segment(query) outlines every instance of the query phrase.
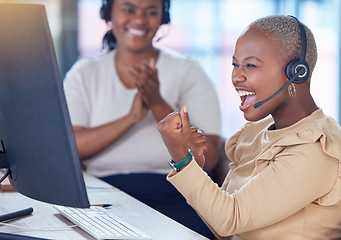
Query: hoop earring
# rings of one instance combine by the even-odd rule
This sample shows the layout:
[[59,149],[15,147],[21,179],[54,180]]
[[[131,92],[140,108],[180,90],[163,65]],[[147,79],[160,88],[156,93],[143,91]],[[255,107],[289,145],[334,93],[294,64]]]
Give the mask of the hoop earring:
[[296,95],[296,89],[294,84],[290,84],[288,87],[288,92],[290,97],[295,97]]

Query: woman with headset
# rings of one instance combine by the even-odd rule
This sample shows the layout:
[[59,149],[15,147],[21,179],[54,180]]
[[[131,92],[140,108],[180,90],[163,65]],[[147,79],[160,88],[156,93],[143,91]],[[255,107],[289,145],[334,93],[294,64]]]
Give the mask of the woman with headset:
[[187,143],[190,138],[190,111],[185,106],[180,113],[172,113],[159,123],[159,130],[173,159],[172,163],[176,169],[168,175],[168,180],[179,190],[219,239],[225,239],[233,234],[233,240],[242,239],[262,240],[323,239],[341,239],[341,126],[333,119],[325,115],[315,102],[310,92],[310,79],[317,60],[317,52],[314,37],[311,31],[296,19],[290,16],[275,15],[259,19],[251,23],[237,40],[233,57],[232,82],[241,99],[240,109],[248,123],[227,141],[225,147],[226,153],[231,161],[230,170],[221,188],[214,184],[202,169],[205,159],[193,157],[187,150]]
[[217,95],[211,82],[198,61],[167,49],[159,49],[153,46],[159,26],[170,22],[169,10],[170,0],[104,0],[100,11],[101,17],[112,27],[104,37],[104,43],[109,49],[108,53],[95,58],[79,60],[68,73],[64,82],[65,92],[80,158],[87,172],[104,180],[170,217],[208,237],[212,234],[192,208],[187,205],[184,198],[166,181],[169,165],[164,160],[169,154],[157,129],[158,122],[173,111],[180,110],[181,106],[186,104],[193,113],[192,120],[192,139],[189,144],[197,158],[202,157],[196,149],[205,131],[207,145],[205,170],[211,170],[215,165],[219,150],[220,122],[220,110]]

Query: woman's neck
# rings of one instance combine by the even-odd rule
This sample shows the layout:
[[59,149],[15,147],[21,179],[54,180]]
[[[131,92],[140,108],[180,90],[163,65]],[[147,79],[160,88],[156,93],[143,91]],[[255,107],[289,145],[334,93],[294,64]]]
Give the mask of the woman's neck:
[[306,94],[302,99],[297,96],[298,100],[291,104],[290,103],[290,108],[283,109],[280,113],[281,114],[272,114],[272,116],[275,122],[275,125],[276,129],[279,129],[287,127],[292,125],[304,118],[308,116],[318,109],[318,107],[312,97],[309,92],[309,94]]
[[116,52],[115,60],[118,64],[131,67],[132,64],[141,64],[144,60],[149,61],[149,59],[154,58],[156,62],[159,55],[159,50],[155,48],[152,48],[147,51],[135,52],[134,52],[122,49],[117,49],[117,54]]

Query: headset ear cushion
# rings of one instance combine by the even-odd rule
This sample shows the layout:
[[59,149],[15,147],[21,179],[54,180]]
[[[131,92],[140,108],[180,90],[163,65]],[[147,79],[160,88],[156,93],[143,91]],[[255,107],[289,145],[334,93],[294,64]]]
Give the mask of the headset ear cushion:
[[100,15],[101,19],[105,20],[107,22],[111,21],[110,20],[110,11],[108,11],[108,7],[107,4],[103,4],[101,8],[100,9]]
[[100,9],[100,15],[101,19],[105,20],[105,14],[103,9],[103,5]]
[[308,78],[310,74],[310,71],[309,66],[306,62],[302,62],[298,60],[300,59],[295,59],[291,61],[290,61],[286,69],[286,74],[289,80],[302,68],[305,70],[304,73],[299,75],[293,82],[293,83],[300,84],[306,81]]
[[167,12],[166,10],[163,14],[162,20],[162,24],[168,24],[170,22],[170,18],[168,10]]

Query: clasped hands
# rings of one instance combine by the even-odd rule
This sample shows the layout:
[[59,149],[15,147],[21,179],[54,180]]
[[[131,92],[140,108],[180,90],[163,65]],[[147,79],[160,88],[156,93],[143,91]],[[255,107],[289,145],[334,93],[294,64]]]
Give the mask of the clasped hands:
[[205,163],[205,155],[204,155],[208,148],[207,141],[203,132],[195,127],[191,127],[188,113],[186,105],[180,111],[180,113],[176,112],[172,112],[159,122],[158,129],[167,148],[174,162],[178,162],[186,157],[188,153],[188,149],[189,147],[192,151],[195,159],[199,166],[203,167]]
[[[188,153],[188,147],[192,150],[195,159],[200,167],[203,167],[205,163],[205,154],[208,148],[207,140],[204,134],[200,129],[191,126],[187,110],[187,107],[183,107],[180,113],[176,112],[169,113],[163,120],[161,120],[158,125],[158,129],[167,148],[173,160],[177,162],[186,157]],[[158,75],[154,59],[150,59],[150,62],[145,61],[141,64],[134,64],[129,72],[134,79],[138,92],[134,102],[136,106],[141,106],[145,105],[147,108],[151,108],[163,101],[163,100],[160,94]]]
[[135,86],[138,90],[141,97],[145,105],[149,108],[161,102],[162,100],[160,93],[158,75],[157,69],[155,65],[156,64],[154,59],[150,59],[149,61],[143,61],[142,64],[133,64],[131,69],[129,70],[129,74],[133,77]]

